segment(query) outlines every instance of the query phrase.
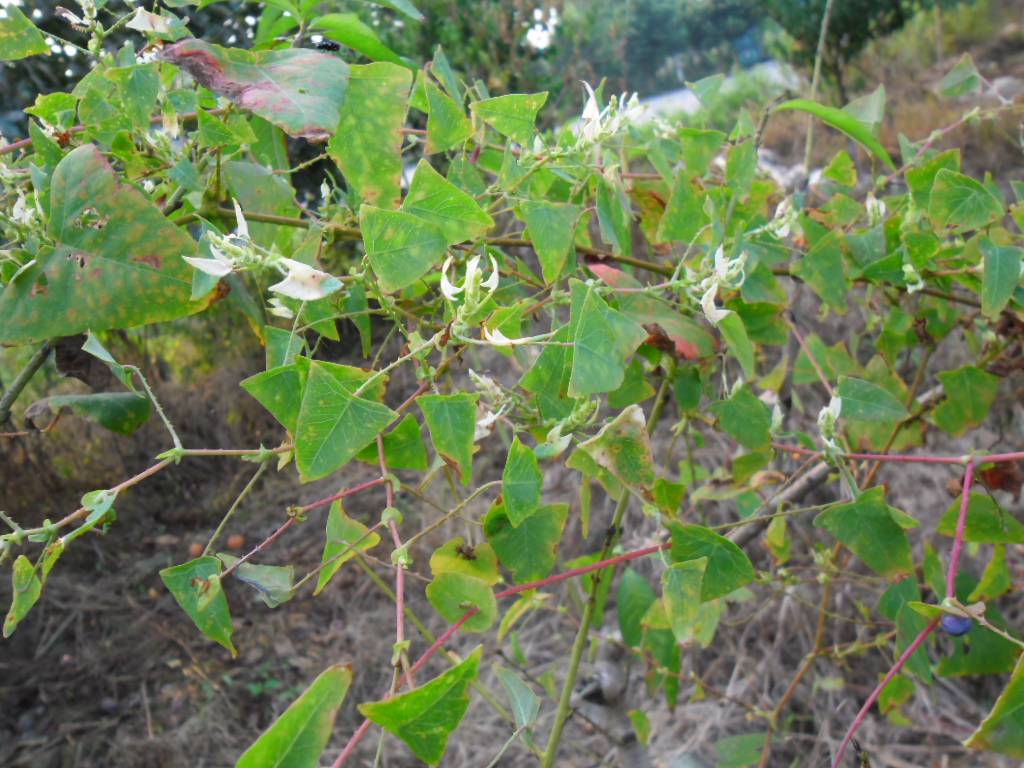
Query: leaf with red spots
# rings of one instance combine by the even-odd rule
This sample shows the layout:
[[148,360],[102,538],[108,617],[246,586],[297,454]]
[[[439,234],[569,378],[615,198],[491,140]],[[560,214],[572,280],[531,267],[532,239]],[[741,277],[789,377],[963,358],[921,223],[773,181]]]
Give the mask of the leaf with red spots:
[[35,260],[0,292],[0,343],[13,343],[152,323],[186,316],[206,308],[208,301],[191,302],[192,270],[181,257],[196,254],[196,242],[172,223],[136,189],[119,183],[112,168],[95,146],[89,145],[72,150],[55,168],[52,178],[48,233],[55,245],[40,250]]
[[349,78],[349,66],[335,56],[307,49],[292,49],[268,51],[253,51],[217,46],[195,39],[187,39],[164,49],[161,57],[188,72],[198,83],[219,95],[271,122],[292,136],[325,141],[336,130]]

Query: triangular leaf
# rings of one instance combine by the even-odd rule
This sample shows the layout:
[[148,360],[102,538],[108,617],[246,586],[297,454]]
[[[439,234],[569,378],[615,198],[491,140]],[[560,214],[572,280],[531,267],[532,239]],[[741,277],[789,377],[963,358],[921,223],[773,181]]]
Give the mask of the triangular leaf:
[[403,211],[389,211],[363,204],[360,210],[360,225],[367,255],[383,292],[390,293],[411,285],[432,269],[439,266],[446,251],[447,243],[442,232],[438,228],[418,217]]
[[317,585],[313,595],[319,594],[328,584],[344,563],[353,558],[359,553],[367,551],[378,545],[381,538],[376,532],[372,532],[362,523],[349,517],[345,512],[340,499],[332,504],[327,515],[326,528],[326,535]]
[[568,515],[568,504],[561,503],[542,506],[514,527],[507,514],[507,507],[498,503],[490,510],[484,520],[484,532],[502,564],[511,571],[516,583],[525,583],[546,577],[553,569],[557,560],[557,553]]
[[437,765],[444,755],[449,737],[459,725],[469,706],[468,688],[478,675],[482,650],[478,647],[462,662],[438,677],[412,691],[381,701],[359,705],[359,712],[403,741],[418,758],[431,765]]
[[417,166],[407,195],[402,204],[402,210],[434,225],[440,230],[449,244],[472,240],[482,235],[494,226],[494,221],[477,203],[474,198],[447,180],[433,168],[427,160],[421,159]]
[[539,468],[537,458],[533,451],[516,437],[510,447],[502,477],[502,494],[509,519],[516,527],[539,508],[543,481],[543,476]]
[[476,406],[479,395],[475,394],[462,393],[453,395],[423,395],[416,400],[424,415],[434,446],[439,454],[459,471],[463,484],[468,484],[472,475],[472,465],[473,445],[476,428]]
[[538,112],[547,100],[547,92],[529,94],[510,94],[471,103],[470,108],[471,112],[496,130],[523,145],[530,146],[536,133],[534,126]]
[[654,462],[643,410],[637,405],[632,405],[621,412],[594,437],[580,445],[580,449],[590,455],[598,464],[611,472],[617,479],[635,488],[651,489],[655,481]]
[[912,573],[913,565],[909,542],[904,529],[893,517],[892,510],[885,502],[885,490],[880,486],[862,492],[855,501],[830,506],[815,518],[814,526],[825,529],[880,575],[890,577]]
[[353,458],[382,431],[396,419],[398,414],[380,403],[352,395],[359,382],[343,382],[322,363],[312,361],[295,430],[296,461],[301,476],[307,481],[321,478],[337,470]]
[[322,672],[313,682],[242,755],[236,764],[236,768],[317,768],[319,759],[330,739],[336,715],[348,692],[352,679],[352,670],[347,666],[333,665]]
[[219,576],[222,570],[222,563],[217,557],[205,556],[188,562],[161,570],[160,577],[179,605],[193,621],[203,634],[226,648],[235,656],[237,652],[231,640],[233,627],[226,597],[220,585]]
[[674,524],[669,525],[671,532],[671,558],[673,563],[682,563],[703,558],[707,559],[700,595],[702,601],[706,602],[728,594],[753,581],[755,573],[752,563],[742,550],[730,540],[703,526]]

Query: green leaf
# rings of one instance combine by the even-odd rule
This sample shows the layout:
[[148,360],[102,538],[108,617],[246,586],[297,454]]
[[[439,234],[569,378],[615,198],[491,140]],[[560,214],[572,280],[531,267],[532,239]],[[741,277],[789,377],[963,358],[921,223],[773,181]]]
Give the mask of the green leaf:
[[[383,437],[385,459],[389,469],[404,469],[424,471],[428,468],[429,462],[425,443],[422,436],[420,425],[413,415],[407,415],[397,426]],[[374,442],[369,444],[357,455],[358,459],[376,466],[379,462],[377,444]]]
[[303,396],[303,383],[297,365],[293,364],[274,368],[243,380],[239,385],[259,402],[291,433],[295,433]]
[[846,376],[840,376],[837,393],[841,400],[841,416],[848,419],[869,422],[879,422],[892,425],[906,418],[909,414],[903,404],[887,390],[870,382]]
[[557,560],[557,552],[568,516],[568,504],[560,503],[541,506],[517,525],[513,525],[507,513],[507,506],[498,503],[489,511],[484,520],[484,532],[501,563],[512,572],[515,582],[521,584],[544,578],[552,572]]
[[504,135],[525,146],[531,146],[536,132],[534,125],[539,111],[547,100],[548,92],[529,94],[509,94],[470,103],[470,112]]
[[104,76],[118,85],[119,93],[126,113],[134,127],[142,131],[147,131],[158,100],[160,84],[158,71],[156,63],[148,63],[108,69],[104,72]]
[[476,428],[476,408],[479,394],[460,393],[452,395],[424,395],[417,398],[417,403],[424,415],[435,448],[442,458],[457,469],[464,485],[468,484],[472,476],[472,461],[474,437]]
[[527,684],[514,672],[502,666],[495,666],[494,671],[505,690],[510,702],[517,729],[523,729],[533,724],[536,720],[540,707],[540,699]]
[[408,0],[372,0],[375,4],[384,6],[390,8],[411,18],[416,21],[424,21],[424,15]]
[[7,61],[16,60],[36,55],[50,53],[50,48],[41,32],[21,11],[15,4],[7,4],[0,9],[0,61]]
[[539,468],[537,458],[533,451],[516,437],[510,447],[502,477],[502,494],[509,519],[515,527],[536,511],[540,506],[543,475]]
[[[793,273],[807,282],[818,296],[831,308],[841,313],[846,311],[849,285],[845,271],[843,254],[839,244],[838,236],[833,232],[829,232],[813,242],[807,254],[796,262]],[[813,231],[808,219],[804,219],[805,229]]]
[[292,136],[318,140],[326,140],[337,128],[349,76],[349,66],[338,57],[305,48],[253,51],[236,48],[226,48],[196,39],[187,39],[162,49],[161,58],[177,65],[187,72],[202,86],[269,121]]
[[884,84],[880,84],[872,93],[860,97],[850,102],[842,108],[842,111],[852,116],[868,130],[871,135],[877,137],[883,121],[885,112],[886,94]]
[[615,254],[628,256],[632,255],[632,221],[629,201],[621,187],[602,177],[598,177],[596,202],[601,238],[612,247]]
[[598,434],[589,440],[580,444],[580,449],[586,452],[597,464],[611,472],[618,480],[636,488],[651,489],[655,483],[654,461],[643,410],[637,405],[632,405],[621,412],[611,421],[604,426]]
[[1015,759],[1024,760],[1024,654],[1018,660],[1010,680],[991,710],[975,732],[963,744],[973,749],[983,749],[997,752]]
[[622,575],[617,592],[616,603],[619,627],[623,642],[630,647],[639,648],[643,639],[644,629],[641,622],[651,605],[657,601],[657,596],[647,579],[631,568],[627,568]]
[[435,226],[412,214],[402,211],[389,211],[366,205],[360,207],[360,224],[367,255],[378,280],[381,291],[389,293],[403,289],[413,284],[426,273],[439,266],[446,252],[447,243],[442,232]]
[[693,641],[702,601],[702,584],[708,563],[708,557],[702,557],[673,564],[662,573],[662,599],[666,614],[677,642],[688,643]]
[[426,589],[427,598],[436,611],[449,623],[457,622],[470,608],[476,607],[479,611],[462,625],[462,632],[486,632],[493,624],[497,617],[497,605],[492,588],[487,582],[464,573],[456,572],[444,572],[435,576]]
[[0,343],[13,343],[132,326],[179,318],[202,310],[207,302],[191,302],[192,268],[180,257],[195,254],[197,245],[182,229],[173,225],[136,188],[118,183],[111,167],[93,144],[73,149],[57,166],[52,175],[47,232],[55,246],[41,248],[34,263],[7,284],[0,295]]
[[[405,67],[401,58],[381,41],[374,29],[366,24],[354,13],[328,13],[313,19],[312,28],[323,32],[326,37],[358,52],[375,62],[388,62]],[[411,85],[411,73],[409,81]]]
[[882,576],[891,577],[913,573],[913,562],[908,539],[904,529],[893,516],[894,510],[885,503],[885,489],[879,486],[863,492],[853,502],[831,505],[814,519],[814,526],[826,530],[861,559],[867,565]]
[[33,403],[26,414],[48,409],[55,414],[65,409],[77,416],[89,419],[114,432],[124,435],[131,435],[149,419],[151,411],[150,400],[146,396],[130,392],[104,392],[79,395],[55,395]]
[[[244,562],[234,572],[234,576],[240,581],[254,588],[262,601],[270,608],[274,608],[290,600],[294,595],[293,589],[294,581],[294,566],[280,566],[262,565]],[[220,553],[217,556],[228,569],[240,560],[236,557],[225,553]]]
[[[1012,515],[1000,507],[989,495],[982,493],[972,493],[969,502],[964,539],[967,542],[1002,544],[1024,544],[1024,526]],[[940,535],[954,537],[962,500],[961,493],[940,520],[937,531]]]
[[741,318],[736,312],[731,312],[720,320],[717,327],[729,351],[740,364],[745,376],[752,379],[756,376],[756,362],[754,349]]
[[337,713],[348,692],[352,679],[351,667],[333,664],[323,671],[313,682],[242,755],[236,764],[236,768],[317,768],[319,759],[330,739]]
[[358,705],[358,709],[366,717],[403,741],[418,758],[431,765],[437,765],[444,755],[449,737],[459,725],[469,706],[468,688],[478,675],[482,649],[478,647],[461,663],[436,678],[412,691],[381,701]]
[[937,375],[946,394],[946,398],[934,411],[935,423],[945,431],[953,435],[961,435],[969,429],[978,427],[985,421],[998,393],[1000,382],[999,377],[970,365],[951,371],[943,371]]
[[690,243],[709,220],[703,206],[704,202],[694,189],[688,171],[680,171],[676,178],[668,204],[660,220],[655,239],[658,243],[673,242]]
[[720,401],[713,404],[711,409],[718,419],[721,427],[742,445],[754,451],[770,446],[771,411],[760,399],[756,397],[748,386],[743,386],[735,391],[728,400]]
[[9,637],[39,599],[42,591],[42,581],[36,574],[35,569],[30,560],[23,555],[19,555],[14,562],[12,569],[12,603],[4,621],[3,630],[3,638]]
[[462,536],[457,536],[434,551],[431,555],[429,563],[432,575],[436,577],[445,573],[459,573],[481,581],[490,586],[497,584],[501,579],[498,569],[497,557],[492,547],[487,543],[481,543],[471,547],[467,545]]
[[219,576],[222,570],[222,563],[217,557],[205,556],[182,564],[160,570],[160,577],[177,602],[203,634],[229,650],[233,656],[237,656],[237,651],[231,641],[233,627],[226,597],[220,585]]
[[421,159],[417,167],[407,195],[400,209],[438,227],[448,245],[473,240],[481,236],[494,226],[494,221],[477,203],[474,198],[447,180],[433,168],[427,160]]
[[944,168],[937,172],[931,191],[928,214],[936,226],[942,228],[951,227],[958,232],[982,228],[1004,214],[1003,206],[999,199],[986,187],[976,180],[957,172]]
[[371,532],[368,527],[347,515],[344,510],[341,500],[337,500],[330,506],[326,523],[326,537],[321,561],[322,565],[314,595],[319,594],[329,583],[344,563],[355,557],[357,553],[366,552],[379,544],[380,536],[375,532]]
[[995,545],[992,558],[986,567],[977,585],[969,595],[966,602],[970,604],[979,601],[991,602],[1013,589],[1013,581],[1007,563],[1006,545]]
[[705,602],[724,596],[753,581],[755,573],[752,563],[742,550],[730,540],[703,526],[671,523],[669,527],[671,532],[671,559],[673,563],[682,563],[703,558],[708,558],[701,589],[701,600]]
[[980,246],[983,254],[982,309],[983,314],[991,318],[997,317],[1006,305],[1021,281],[1021,266],[1024,249],[1014,246],[998,246],[988,238],[984,238]]
[[754,732],[726,737],[715,742],[714,747],[719,760],[715,768],[745,768],[756,765],[760,759],[765,740],[770,738],[770,734],[765,732]]
[[867,127],[854,116],[836,108],[822,105],[806,99],[794,99],[775,106],[775,111],[795,110],[805,112],[816,117],[828,125],[840,131],[872,153],[894,171],[896,167],[888,153]]
[[387,209],[397,208],[401,202],[402,148],[408,96],[412,81],[411,73],[405,67],[383,62],[352,66],[349,87],[341,108],[341,117],[335,134],[328,143],[328,152],[341,170],[350,187],[356,191],[363,202]]
[[[233,198],[237,200],[245,213],[251,212],[293,217],[300,215],[294,199],[294,192],[286,178],[274,173],[267,167],[246,161],[230,161],[222,164],[224,179]],[[289,228],[270,223],[253,221],[248,224],[252,239],[259,244],[269,248],[275,244],[282,249],[292,250],[294,231]]]
[[572,289],[572,313],[570,324],[575,330],[573,341],[571,373],[568,390],[569,395],[575,397],[616,390],[623,383],[627,359],[647,337],[647,332],[637,323],[607,305],[592,286],[574,282]]
[[955,66],[940,80],[935,89],[937,93],[945,98],[956,98],[981,91],[983,80],[976,67],[970,54],[964,53]]
[[465,142],[472,134],[472,126],[461,105],[444,93],[431,81],[426,80],[425,87],[429,109],[427,125],[427,138],[425,150],[427,154],[442,152]]
[[337,470],[353,458],[382,431],[396,419],[399,415],[383,404],[352,395],[358,385],[357,381],[344,382],[323,363],[312,361],[297,421],[295,435],[295,449],[297,466],[304,481],[319,479]]
[[582,212],[580,207],[565,203],[532,200],[523,202],[517,209],[517,213],[526,225],[528,236],[538,257],[546,285],[553,283],[562,275],[573,249],[577,223]]

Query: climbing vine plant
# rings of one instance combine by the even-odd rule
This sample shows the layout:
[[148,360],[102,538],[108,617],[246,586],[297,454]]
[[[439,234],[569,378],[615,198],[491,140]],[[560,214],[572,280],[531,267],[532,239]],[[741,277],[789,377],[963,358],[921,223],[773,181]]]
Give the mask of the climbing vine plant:
[[[113,525],[120,493],[190,457],[234,456],[311,481],[333,477],[341,491],[287,511],[274,532],[241,558],[217,551],[234,505],[201,555],[161,571],[163,583],[199,631],[234,654],[245,635],[234,630],[228,597],[233,590],[256,589],[268,606],[281,606],[303,589],[321,593],[345,564],[373,551],[391,565],[396,610],[391,687],[357,708],[365,719],[332,765],[343,765],[373,725],[394,734],[423,762],[437,765],[469,705],[471,686],[523,616],[544,606],[559,582],[578,580],[586,599],[571,605],[578,627],[556,698],[545,703],[517,672],[495,667],[508,701],[509,743],[519,739],[547,767],[556,763],[583,655],[614,603],[623,645],[644,662],[650,689],[676,706],[684,655],[711,644],[737,598],[788,579],[787,562],[812,561],[824,586],[820,622],[831,617],[830,584],[847,565],[875,578],[879,637],[850,654],[889,653],[897,661],[857,714],[833,756],[836,767],[875,702],[898,680],[890,709],[937,675],[999,674],[1007,685],[966,745],[1024,759],[1024,669],[1019,631],[1005,623],[995,604],[1013,598],[1007,550],[1024,542],[1024,526],[989,493],[1001,469],[1024,459],[1020,446],[977,445],[964,456],[922,454],[927,432],[972,436],[1023,362],[1022,185],[965,175],[960,151],[935,148],[952,130],[1018,110],[1003,100],[890,152],[877,137],[885,106],[881,90],[841,110],[796,98],[773,103],[757,121],[744,114],[730,134],[663,123],[639,125],[637,99],[586,90],[580,121],[552,132],[536,128],[547,94],[493,94],[453,72],[441,50],[422,68],[387,49],[353,13],[318,14],[316,3],[268,2],[251,49],[227,48],[192,38],[177,9],[151,11],[85,2],[62,18],[89,37],[90,72],[69,92],[41,95],[28,109],[30,138],[1,146],[0,344],[37,346],[38,352],[0,400],[1,423],[30,375],[60,339],[88,333],[83,350],[111,368],[117,391],[47,398],[51,412],[69,411],[127,435],[152,417],[165,424],[170,447],[137,476],[84,496],[79,509],[30,529],[5,513],[0,559],[10,564],[14,595],[2,631],[9,637],[41,597],[49,574],[75,540]],[[239,382],[281,425],[278,446],[233,450],[184,446],[140,369],[120,364],[103,345],[107,332],[199,314],[221,301],[243,315],[266,349],[266,369]],[[330,666],[239,759],[238,765],[318,765],[356,669]],[[758,150],[766,122],[792,109],[810,115],[851,139],[811,187],[790,196],[758,168]],[[962,493],[935,530],[889,504],[879,476],[887,462],[919,462],[957,473]],[[406,632],[407,573],[428,566],[427,598],[449,629],[426,645]],[[14,4],[0,10],[0,59],[46,54],[52,44]],[[274,542],[313,516],[301,532],[323,537],[323,564],[304,577],[274,561]],[[819,639],[774,709],[754,712],[760,763],[768,766],[793,689],[827,648]],[[413,518],[395,500],[440,475],[466,494],[453,509]],[[366,363],[359,368],[322,359],[317,340],[337,338],[339,322],[355,326]],[[855,314],[867,319],[846,341],[828,345],[791,309],[799,303],[838,323]],[[418,563],[413,545],[466,514],[476,498],[489,503],[487,514]],[[481,635],[481,645],[429,682],[421,671],[456,633]],[[603,547],[569,563],[562,556],[563,535],[574,516],[582,529],[607,528]],[[990,86],[966,57],[937,87],[947,99],[978,94]],[[382,496],[379,517],[360,521],[345,513],[344,498],[359,493]],[[713,434],[733,448],[726,466],[704,467],[693,453]],[[688,446],[687,459],[672,467],[651,441],[656,428]],[[318,200],[298,197],[290,179],[310,167],[324,174]],[[571,498],[546,493],[543,474],[557,465],[577,480]],[[480,483],[477,451],[505,455],[500,479]],[[802,551],[790,528],[808,515],[824,548]],[[840,501],[811,508],[798,503],[810,487],[831,483]],[[932,355],[942,345],[965,350],[970,362],[942,371]],[[641,525],[660,531],[646,547],[626,551],[620,537]],[[714,500],[731,504],[732,521],[707,527],[701,508]],[[642,557],[656,560],[656,582],[619,567]],[[594,493],[615,500],[612,519],[591,519]],[[405,0],[392,0],[384,9],[416,24],[420,14]],[[301,165],[289,156],[298,139],[320,153]],[[349,473],[361,462],[380,476],[354,483]],[[492,361],[490,376],[466,368],[467,357]],[[958,639],[953,650],[931,644],[936,629]],[[699,83],[699,97],[713,100],[719,79]]]

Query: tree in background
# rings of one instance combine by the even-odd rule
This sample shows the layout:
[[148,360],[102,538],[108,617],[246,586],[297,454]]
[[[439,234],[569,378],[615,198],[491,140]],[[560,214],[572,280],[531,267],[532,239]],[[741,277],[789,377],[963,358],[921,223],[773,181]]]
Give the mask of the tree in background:
[[[919,11],[956,5],[958,0],[844,0],[834,3],[827,36],[823,65],[836,86],[841,102],[847,101],[844,70],[853,58],[872,40],[892,33],[900,29]],[[793,41],[788,57],[795,63],[813,66],[823,16],[827,0],[778,0],[769,4],[748,0],[745,4],[754,9],[761,9],[777,22]]]

